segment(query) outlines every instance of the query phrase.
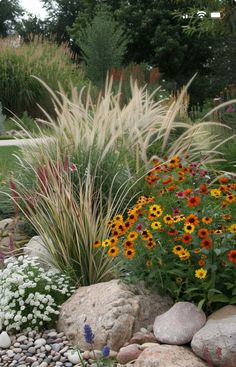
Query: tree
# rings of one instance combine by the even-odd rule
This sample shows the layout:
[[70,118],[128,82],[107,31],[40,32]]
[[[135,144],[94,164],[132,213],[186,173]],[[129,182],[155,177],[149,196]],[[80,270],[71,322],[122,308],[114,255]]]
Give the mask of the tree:
[[55,35],[56,39],[59,43],[64,42],[69,42],[70,36],[67,29],[72,26],[76,19],[82,9],[82,2],[77,0],[43,0],[44,6],[47,10],[49,15],[47,20],[48,20],[49,25],[48,29],[50,33]]
[[105,80],[108,71],[113,67],[119,67],[121,66],[126,49],[127,42],[121,27],[114,19],[111,12],[109,11],[107,7],[101,6],[103,7],[98,7],[94,17],[91,22],[87,21],[85,27],[81,27],[80,18],[75,22],[71,30],[71,35],[82,51],[82,57],[85,62],[87,76],[96,84],[101,85]]
[[8,35],[12,32],[13,32],[15,26],[17,22],[17,17],[18,17],[23,14],[23,9],[21,8],[19,4],[19,0],[0,0],[0,36],[5,37]]
[[17,33],[23,38],[25,42],[32,41],[35,37],[36,36],[41,36],[45,37],[49,35],[47,31],[47,23],[36,16],[29,14],[27,19],[22,19],[16,26]]

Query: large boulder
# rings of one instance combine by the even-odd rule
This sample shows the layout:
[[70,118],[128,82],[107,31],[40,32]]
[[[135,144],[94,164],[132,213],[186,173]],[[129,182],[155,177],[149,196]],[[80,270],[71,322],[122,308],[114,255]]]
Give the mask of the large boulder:
[[[208,320],[204,327],[197,332],[194,336],[191,343],[192,350],[200,357],[210,363],[220,367],[236,367],[236,315],[231,316],[227,316],[221,319],[219,317],[220,313],[218,311],[218,315],[215,315],[216,319],[214,319],[214,314],[211,319]],[[225,310],[221,313],[225,316]]]
[[71,341],[84,349],[88,348],[83,336],[83,328],[85,323],[90,325],[95,335],[94,348],[99,349],[108,344],[110,348],[116,351],[132,338],[133,333],[139,331],[141,327],[144,327],[153,323],[155,316],[161,314],[171,308],[172,302],[169,297],[162,297],[158,294],[154,294],[144,288],[143,285],[133,286],[125,284],[117,279],[112,281],[79,288],[61,307],[57,329],[64,332]]
[[206,321],[206,317],[203,311],[200,311],[194,304],[187,302],[178,302],[171,308],[168,311],[161,315],[156,317],[153,328],[154,334],[158,341],[162,343],[178,345],[182,345],[190,342],[193,336],[197,331],[203,327]]
[[207,363],[203,361],[199,358],[192,352],[190,348],[180,346],[170,345],[158,345],[147,348],[143,351],[134,364],[134,367],[147,367],[151,366],[155,367],[208,367]]

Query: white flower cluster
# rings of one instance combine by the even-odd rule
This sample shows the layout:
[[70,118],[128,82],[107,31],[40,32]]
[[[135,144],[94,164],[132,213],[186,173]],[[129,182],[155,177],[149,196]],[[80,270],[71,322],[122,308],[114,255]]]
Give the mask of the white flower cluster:
[[0,330],[28,330],[41,328],[45,324],[55,320],[56,316],[59,312],[58,309],[60,304],[64,302],[73,292],[75,288],[70,286],[70,279],[56,270],[45,271],[39,264],[37,258],[31,258],[27,256],[19,256],[18,258],[12,257],[8,258],[4,262],[5,267],[0,272]]

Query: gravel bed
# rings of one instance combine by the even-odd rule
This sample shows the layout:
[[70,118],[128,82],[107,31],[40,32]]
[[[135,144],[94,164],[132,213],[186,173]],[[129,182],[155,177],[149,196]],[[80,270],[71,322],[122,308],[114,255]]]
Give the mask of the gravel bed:
[[20,333],[11,337],[12,345],[7,349],[0,348],[0,367],[51,367],[55,366],[60,367],[72,367],[73,365],[67,358],[67,351],[71,345],[64,334],[65,333],[57,333],[56,330],[51,330],[47,331],[40,332],[32,331],[24,334]]

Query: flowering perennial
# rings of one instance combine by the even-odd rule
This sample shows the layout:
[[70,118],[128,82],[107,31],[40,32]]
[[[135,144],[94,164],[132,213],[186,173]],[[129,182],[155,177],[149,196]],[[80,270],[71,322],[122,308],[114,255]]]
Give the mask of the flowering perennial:
[[189,163],[175,156],[165,163],[154,160],[153,167],[146,177],[146,183],[150,190],[150,196],[140,196],[134,206],[127,211],[127,216],[117,215],[109,222],[111,237],[102,241],[100,246],[107,246],[107,256],[122,258],[130,277],[140,278],[157,287],[165,292],[169,291],[174,298],[195,301],[205,303],[209,306],[214,302],[225,302],[236,303],[236,181],[231,177],[223,176],[219,177],[217,183],[211,183],[208,171],[199,163]]

